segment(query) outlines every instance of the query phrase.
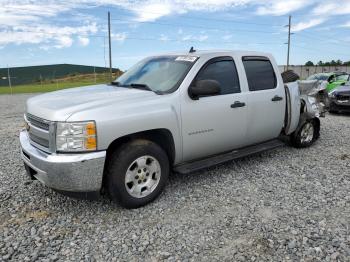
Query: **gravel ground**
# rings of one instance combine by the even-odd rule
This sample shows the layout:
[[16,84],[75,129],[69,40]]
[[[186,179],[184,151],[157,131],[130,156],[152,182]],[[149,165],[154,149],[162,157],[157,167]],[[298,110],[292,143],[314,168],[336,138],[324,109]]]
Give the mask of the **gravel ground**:
[[315,145],[307,149],[297,149],[286,147],[248,157],[190,175],[172,175],[164,193],[152,204],[136,210],[125,210],[112,203],[105,197],[96,201],[75,200],[61,195],[43,186],[37,181],[31,182],[26,179],[19,152],[18,133],[23,124],[22,119],[24,104],[29,95],[3,96],[0,100],[0,261],[32,261],[36,260],[47,261],[114,261],[157,261],[161,260],[176,261],[296,261],[350,261],[350,116],[329,115],[322,120],[321,137]]

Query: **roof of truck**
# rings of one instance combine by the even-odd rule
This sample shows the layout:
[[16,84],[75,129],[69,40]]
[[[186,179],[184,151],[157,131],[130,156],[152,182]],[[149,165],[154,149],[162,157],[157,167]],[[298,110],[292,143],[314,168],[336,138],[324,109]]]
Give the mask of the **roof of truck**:
[[233,53],[237,55],[248,56],[246,55],[257,56],[269,56],[272,54],[261,52],[252,51],[234,50],[196,50],[195,52],[183,51],[171,52],[159,54],[160,55],[169,55],[188,56],[195,56],[202,57],[209,56],[226,54]]

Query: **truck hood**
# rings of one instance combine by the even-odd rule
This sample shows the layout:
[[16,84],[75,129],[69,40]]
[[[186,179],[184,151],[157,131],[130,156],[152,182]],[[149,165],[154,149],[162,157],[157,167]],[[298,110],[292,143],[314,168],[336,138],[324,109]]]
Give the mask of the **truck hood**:
[[157,97],[158,95],[150,91],[128,88],[112,86],[113,85],[95,85],[93,86],[89,86],[62,90],[39,95],[28,99],[26,105],[26,112],[35,116],[52,121],[66,121],[69,117],[75,113],[89,109],[96,108],[110,104],[126,104],[143,100]]

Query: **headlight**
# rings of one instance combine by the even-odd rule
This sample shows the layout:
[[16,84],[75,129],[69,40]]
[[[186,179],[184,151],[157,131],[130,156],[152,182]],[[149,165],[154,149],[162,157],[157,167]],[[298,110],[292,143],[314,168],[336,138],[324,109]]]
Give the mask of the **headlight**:
[[93,151],[97,149],[97,145],[96,126],[94,121],[90,121],[86,122],[57,122],[56,141],[56,147],[57,151],[64,152],[76,152],[89,151]]

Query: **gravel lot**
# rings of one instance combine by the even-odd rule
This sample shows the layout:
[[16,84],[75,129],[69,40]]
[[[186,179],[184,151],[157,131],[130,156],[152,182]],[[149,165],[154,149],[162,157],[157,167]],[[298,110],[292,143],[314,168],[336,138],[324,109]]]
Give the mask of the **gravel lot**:
[[19,153],[18,133],[23,124],[22,118],[25,101],[30,95],[2,95],[0,101],[0,260],[32,261],[36,260],[49,261],[114,261],[157,261],[161,260],[178,261],[289,261],[316,261],[350,261],[350,116],[330,115],[322,119],[321,138],[313,147],[306,149],[282,148],[245,158],[190,175],[172,175],[165,191],[154,203],[136,210],[125,210],[115,205],[105,198],[95,201],[76,200],[60,195],[43,186],[37,181],[31,182],[27,180]]

